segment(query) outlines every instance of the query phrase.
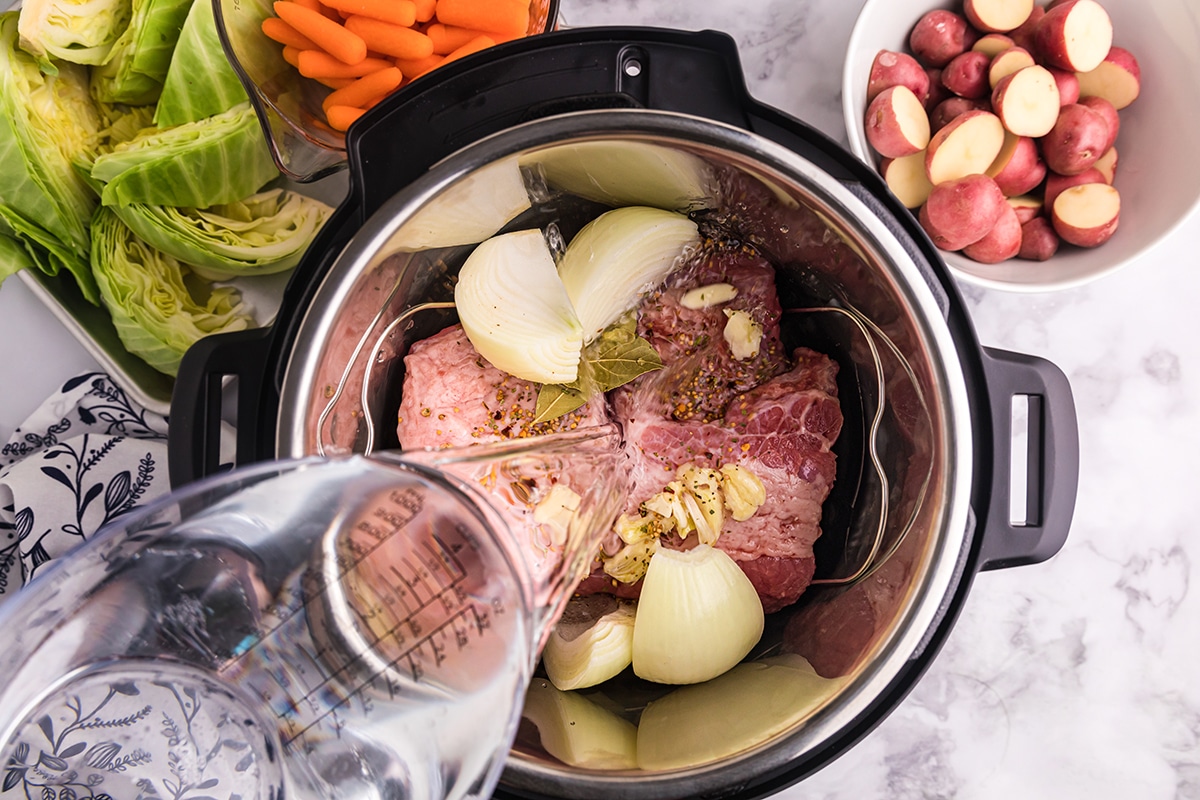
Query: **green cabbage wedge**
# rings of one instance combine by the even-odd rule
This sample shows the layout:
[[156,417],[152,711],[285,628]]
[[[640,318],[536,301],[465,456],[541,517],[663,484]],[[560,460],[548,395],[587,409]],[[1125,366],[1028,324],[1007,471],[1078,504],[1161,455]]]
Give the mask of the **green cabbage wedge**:
[[227,112],[202,120],[165,129],[153,128],[144,130],[132,139],[113,145],[111,152],[96,156],[90,176],[104,185],[100,198],[103,205],[141,204],[201,208],[239,201],[255,193],[278,175],[256,116],[248,101]]
[[131,19],[131,0],[24,0],[19,15],[19,32],[22,47],[47,66],[52,58],[80,65],[96,65],[104,62]]
[[225,112],[250,99],[223,51],[217,31],[211,0],[197,0],[192,5],[178,39],[155,114],[154,122],[159,127],[166,128],[193,122]]
[[200,276],[213,280],[242,276],[274,274],[294,267],[334,209],[324,203],[297,193],[277,188],[258,193],[238,202],[201,209],[132,204],[112,207],[113,211],[145,242],[187,264]]
[[121,103],[131,105],[148,105],[156,102],[161,94],[175,47],[193,0],[133,0],[133,19],[115,44],[105,62],[93,69],[91,77],[91,92],[97,101],[105,103]]
[[108,207],[96,212],[92,228],[92,259],[101,293],[122,342],[128,351],[140,357],[157,370],[172,376],[177,374],[180,361],[188,348],[202,337],[223,332],[245,330],[255,325],[236,290],[229,287],[212,287],[205,298],[195,298],[185,282],[188,268],[176,259],[151,247],[136,237]]
[[52,275],[65,266],[76,278],[86,298],[98,303],[98,295],[88,267],[89,222],[97,202],[94,193],[72,164],[94,149],[101,125],[101,117],[87,90],[87,79],[84,67],[63,62],[55,76],[42,73],[36,60],[18,47],[17,12],[0,13],[0,155],[0,218],[6,233],[19,238],[40,268]]

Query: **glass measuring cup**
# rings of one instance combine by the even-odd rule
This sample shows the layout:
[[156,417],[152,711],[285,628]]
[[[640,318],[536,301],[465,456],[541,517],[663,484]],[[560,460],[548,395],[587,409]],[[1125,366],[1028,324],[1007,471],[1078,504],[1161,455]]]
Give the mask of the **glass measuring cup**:
[[516,730],[521,701],[544,637],[591,557],[591,549],[616,512],[621,493],[617,432],[606,427],[530,440],[441,451],[270,462],[197,483],[118,521],[40,576],[0,609],[8,645],[0,655],[0,741],[5,769],[1,794],[71,800],[90,798],[483,798],[491,795]]

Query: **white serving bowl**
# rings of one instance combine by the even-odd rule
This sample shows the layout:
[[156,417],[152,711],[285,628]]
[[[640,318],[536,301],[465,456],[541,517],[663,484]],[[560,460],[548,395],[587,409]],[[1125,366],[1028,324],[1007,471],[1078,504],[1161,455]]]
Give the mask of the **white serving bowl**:
[[[1012,259],[995,265],[981,264],[953,251],[941,253],[956,278],[985,287],[1021,292],[1037,292],[1070,288],[1104,276],[1129,263],[1175,230],[1200,204],[1200,93],[1196,83],[1200,70],[1200,4],[1195,0],[1099,0],[1113,19],[1114,43],[1132,52],[1139,61],[1142,77],[1140,96],[1121,112],[1121,126],[1117,144],[1119,163],[1114,183],[1122,200],[1120,224],[1113,238],[1100,247],[1085,249],[1063,244],[1054,257],[1043,262]],[[944,8],[961,12],[961,0],[866,0],[852,33],[843,70],[843,110],[850,148],[860,158],[877,167],[879,158],[867,142],[864,127],[868,74],[875,55],[882,49],[908,52],[908,35],[918,19],[931,9]]]

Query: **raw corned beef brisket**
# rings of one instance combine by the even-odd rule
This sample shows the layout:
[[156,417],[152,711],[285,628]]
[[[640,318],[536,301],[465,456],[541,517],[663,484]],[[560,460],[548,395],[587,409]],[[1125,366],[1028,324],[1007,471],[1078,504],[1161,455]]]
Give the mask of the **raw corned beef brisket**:
[[[806,347],[787,353],[780,337],[781,312],[771,265],[748,249],[720,249],[678,270],[639,307],[638,333],[657,350],[665,365],[610,393],[611,409],[596,399],[561,424],[584,425],[614,420],[623,428],[629,471],[628,513],[635,513],[642,502],[663,489],[684,462],[713,467],[734,463],[750,469],[764,485],[767,499],[754,515],[740,522],[728,515],[715,546],[729,553],[752,581],[768,614],[794,602],[810,583],[814,569],[813,543],[819,537],[822,506],[832,487],[836,465],[832,449],[843,421],[837,398],[837,363]],[[495,369],[476,353],[458,325],[415,345],[405,360],[406,374],[398,432],[402,447],[442,447],[543,432],[528,425],[538,388]],[[737,359],[723,335],[731,311],[747,312],[763,330],[757,354]],[[689,308],[680,301],[688,290],[718,283],[732,284],[738,292],[731,301],[706,308]],[[622,585],[603,573],[601,562],[579,588],[581,594],[604,592],[636,597],[640,584]],[[619,549],[620,539],[611,531],[602,549],[610,554]],[[694,547],[696,536],[666,542],[667,546]]]

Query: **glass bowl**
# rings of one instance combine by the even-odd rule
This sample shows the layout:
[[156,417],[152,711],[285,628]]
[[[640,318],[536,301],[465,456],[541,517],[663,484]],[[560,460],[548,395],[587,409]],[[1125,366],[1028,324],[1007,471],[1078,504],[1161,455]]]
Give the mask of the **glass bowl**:
[[[326,123],[320,103],[332,91],[316,81],[304,77],[282,57],[282,46],[262,32],[262,21],[273,14],[272,0],[212,0],[219,37],[229,61],[245,87],[262,125],[273,157],[280,170],[292,180],[303,183],[315,181],[343,169],[347,163],[344,134]],[[559,0],[531,0],[528,35],[535,35],[555,28]]]

